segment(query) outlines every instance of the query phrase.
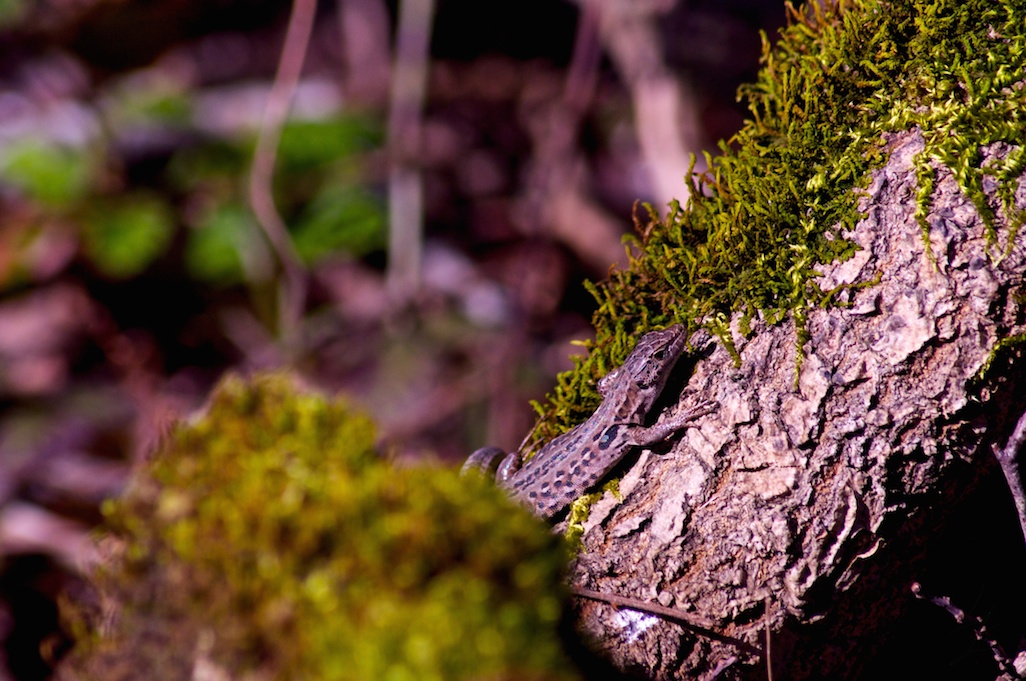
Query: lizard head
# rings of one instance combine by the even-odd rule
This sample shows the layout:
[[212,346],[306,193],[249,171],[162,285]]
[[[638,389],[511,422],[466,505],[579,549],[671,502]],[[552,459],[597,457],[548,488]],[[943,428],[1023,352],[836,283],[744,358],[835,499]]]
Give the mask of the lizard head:
[[646,398],[654,401],[662,390],[677,360],[684,351],[688,337],[685,326],[677,324],[660,331],[650,332],[642,337],[624,363],[618,370],[620,381],[627,377]]

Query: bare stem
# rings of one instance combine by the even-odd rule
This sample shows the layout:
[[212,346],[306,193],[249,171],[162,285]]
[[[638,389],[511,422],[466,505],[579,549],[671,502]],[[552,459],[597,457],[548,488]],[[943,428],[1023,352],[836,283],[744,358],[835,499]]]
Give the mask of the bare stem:
[[387,277],[388,286],[393,295],[402,298],[410,295],[419,286],[423,231],[423,201],[420,170],[417,159],[420,149],[422,114],[426,94],[431,25],[434,9],[434,0],[402,0],[399,9],[389,122],[389,140],[391,163],[389,186],[389,259]]
[[283,129],[302,70],[316,12],[316,0],[294,0],[275,80],[268,98],[254,153],[254,158],[249,180],[249,198],[253,213],[280,261],[283,273],[280,295],[278,321],[280,336],[288,347],[295,349],[306,298],[306,274],[293,245],[286,226],[275,206],[273,194],[273,177],[277,151]]
[[681,181],[682,174],[689,166],[690,151],[700,147],[699,126],[692,97],[684,84],[673,74],[664,61],[658,27],[658,8],[650,3],[641,3],[636,0],[593,0],[601,12],[601,35],[609,57],[630,89],[634,110],[636,130],[643,158],[651,174],[658,205],[666,205],[676,197],[684,205],[688,192],[687,185]]
[[599,592],[583,588],[575,587],[570,590],[574,595],[611,604],[617,607],[622,607],[652,614],[674,621],[696,633],[711,639],[732,645],[744,651],[761,657],[764,653],[761,649],[742,640],[719,633],[711,629],[712,623],[704,619],[677,609],[663,606],[633,598]]

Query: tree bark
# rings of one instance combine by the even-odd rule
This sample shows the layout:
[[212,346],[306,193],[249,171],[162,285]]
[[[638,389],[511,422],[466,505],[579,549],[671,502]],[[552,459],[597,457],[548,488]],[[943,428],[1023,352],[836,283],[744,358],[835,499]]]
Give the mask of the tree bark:
[[[889,138],[889,162],[875,172],[861,206],[864,216],[847,236],[862,248],[850,261],[823,266],[819,285],[826,291],[843,284],[868,284],[841,292],[837,305],[808,312],[808,341],[799,352],[794,324],[756,325],[748,338],[734,332],[740,367],[720,344],[710,341],[683,388],[689,399],[715,399],[721,406],[661,455],[644,451],[619,482],[620,500],[609,494],[593,506],[571,581],[578,586],[679,608],[711,623],[718,632],[761,647],[768,628],[774,671],[784,678],[852,678],[880,643],[882,634],[914,600],[910,587],[932,538],[983,476],[996,472],[989,444],[1003,445],[1022,410],[1023,392],[1005,370],[997,380],[976,380],[999,340],[1025,331],[1020,299],[1026,248],[1022,231],[1009,248],[1006,218],[986,181],[983,186],[996,213],[996,238],[991,237],[972,202],[961,192],[950,172],[939,166],[928,216],[928,238],[916,218],[917,187],[912,158],[924,148],[921,132],[913,130]],[[731,643],[700,636],[676,623],[624,611],[604,603],[581,600],[581,625],[621,667],[655,678],[766,678],[766,661]],[[982,150],[984,162],[1009,150],[996,144]],[[1015,205],[1026,208],[1026,193],[1020,185]]]

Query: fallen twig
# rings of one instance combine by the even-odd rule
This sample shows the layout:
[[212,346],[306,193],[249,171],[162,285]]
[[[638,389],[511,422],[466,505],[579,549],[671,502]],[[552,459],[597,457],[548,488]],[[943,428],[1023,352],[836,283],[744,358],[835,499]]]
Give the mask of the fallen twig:
[[1017,679],[1023,678],[1009,660],[1002,647],[989,633],[984,623],[980,617],[968,614],[953,604],[949,597],[931,597],[923,594],[921,585],[916,581],[911,586],[911,591],[917,599],[929,601],[945,610],[960,624],[967,624],[972,630],[977,640],[986,643],[991,651],[993,658],[1003,673]]
[[765,651],[740,639],[725,635],[712,630],[712,622],[674,608],[667,607],[633,598],[609,594],[578,587],[574,587],[570,590],[574,595],[611,604],[617,607],[622,607],[652,614],[676,622],[700,635],[734,646],[751,654],[761,657]]

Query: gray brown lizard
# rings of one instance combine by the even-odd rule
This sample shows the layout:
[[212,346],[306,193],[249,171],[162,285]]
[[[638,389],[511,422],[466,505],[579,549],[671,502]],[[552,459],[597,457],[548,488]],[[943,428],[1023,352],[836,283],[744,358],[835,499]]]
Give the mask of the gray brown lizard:
[[475,470],[493,471],[498,463],[497,480],[514,497],[534,510],[541,517],[552,518],[608,474],[633,448],[651,445],[663,441],[698,418],[713,411],[717,405],[708,401],[667,416],[649,426],[644,425],[687,343],[687,332],[683,326],[674,326],[644,335],[621,367],[613,370],[599,381],[598,389],[603,399],[594,414],[583,423],[546,444],[524,465],[519,451],[508,455],[503,450],[493,447],[478,449],[466,460],[462,471]]

